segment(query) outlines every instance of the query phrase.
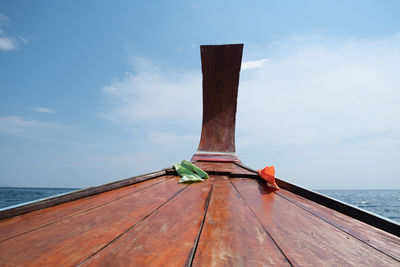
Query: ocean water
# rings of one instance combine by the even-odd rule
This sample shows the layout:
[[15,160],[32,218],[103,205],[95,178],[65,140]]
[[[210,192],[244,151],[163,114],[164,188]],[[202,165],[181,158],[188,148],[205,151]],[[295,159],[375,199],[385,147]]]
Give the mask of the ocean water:
[[[317,190],[315,191],[358,207],[400,223],[400,190]],[[26,202],[44,198],[76,190],[78,188],[24,188],[0,187],[0,208],[3,208]]]
[[339,200],[365,210],[400,223],[400,190],[315,190],[320,193]]
[[18,204],[23,203],[56,195],[76,190],[75,188],[33,188],[11,187],[0,187],[0,208],[4,208]]

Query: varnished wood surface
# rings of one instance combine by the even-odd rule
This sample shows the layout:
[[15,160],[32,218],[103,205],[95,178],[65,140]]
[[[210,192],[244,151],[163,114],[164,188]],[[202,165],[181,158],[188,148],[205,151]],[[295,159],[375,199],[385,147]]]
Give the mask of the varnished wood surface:
[[284,190],[271,192],[256,179],[242,178],[229,178],[231,165],[202,165],[217,172],[226,172],[226,175],[213,175],[203,182],[188,185],[178,184],[179,176],[164,176],[129,186],[0,221],[0,235],[4,238],[0,243],[0,266],[74,266],[78,264],[96,266],[272,266],[400,266],[399,257],[400,238],[370,226]]
[[193,262],[193,266],[269,266],[273,265],[278,266],[290,266],[284,255],[270,237],[261,224],[257,221],[238,194],[238,193],[226,176],[215,179],[214,185],[209,207],[202,232]]
[[368,245],[316,216],[306,211],[300,207],[276,194],[271,192],[254,180],[248,179],[232,179],[233,183],[250,208],[270,234],[277,244],[282,250],[293,265],[298,266],[310,265],[321,266],[398,266],[400,262],[388,256],[377,249]]
[[246,175],[251,176],[257,176],[257,173],[252,172],[233,163],[229,162],[228,163],[218,162],[198,161],[193,164],[199,167],[205,171],[212,174],[219,173],[223,173],[231,175],[246,176]]
[[239,78],[243,48],[243,44],[235,44],[233,45],[204,45],[200,46],[203,78],[203,115],[201,136],[198,151],[225,152],[235,152],[235,134],[236,108]]
[[108,203],[115,200],[128,196],[128,195],[153,185],[165,181],[173,176],[164,176],[157,179],[153,179],[129,186],[120,188],[112,191],[108,191],[100,194],[69,202],[50,207],[2,220],[0,224],[0,241],[3,241],[7,239],[38,228],[58,221],[64,218],[70,217]]
[[389,233],[352,218],[348,216],[323,206],[319,205],[315,205],[315,203],[307,199],[303,198],[285,190],[275,191],[280,196],[295,204],[331,224],[362,241],[400,261],[400,238]]
[[122,198],[75,216],[66,218],[57,222],[22,235],[0,242],[0,261],[23,266],[71,266],[79,263],[90,256],[116,238],[145,217],[150,214],[180,190],[182,190],[186,185],[178,184],[176,179],[170,179]]
[[315,203],[332,209],[344,214],[348,215],[354,219],[362,221],[368,224],[390,233],[400,238],[400,224],[383,218],[361,209],[337,200],[316,192],[303,188],[299,186],[277,178],[276,182],[280,188],[285,189],[295,194],[303,197],[310,200]]
[[208,202],[213,178],[211,178],[202,183],[195,183],[190,185],[183,191],[150,216],[145,219],[117,240],[86,261],[82,266],[163,266],[167,265],[172,266],[183,266],[190,262],[191,253],[195,246],[196,237],[198,236]]
[[[163,175],[176,173],[168,170],[123,180],[0,212],[0,266],[74,266],[78,265],[105,266],[323,266],[399,266],[400,238],[359,222],[338,212],[321,206],[323,197],[297,186],[278,180],[278,184],[283,188],[292,188],[292,194],[283,190],[272,192],[258,179],[255,171],[237,163],[205,162],[194,163],[212,175],[208,180],[194,184],[178,184],[179,176],[168,177]],[[201,46],[201,54],[203,78],[203,117],[201,138],[198,149],[204,160],[239,160],[235,154],[235,129],[237,92],[243,45],[223,45],[219,46]],[[325,198],[324,202],[348,211],[348,215],[355,210],[362,220],[364,213]],[[375,221],[393,233],[399,229],[382,219]],[[231,156],[217,156],[210,152],[229,152]],[[310,199],[314,198],[314,202],[301,198],[298,194]],[[376,216],[368,215],[366,221]]]
[[79,190],[60,195],[61,196],[51,197],[43,200],[12,208],[0,211],[0,220],[3,219],[46,208],[63,203],[64,203],[91,196],[97,194],[116,189],[133,184],[155,178],[166,174],[166,172],[162,170],[162,171],[155,172],[143,175],[120,180],[109,183],[102,185]]

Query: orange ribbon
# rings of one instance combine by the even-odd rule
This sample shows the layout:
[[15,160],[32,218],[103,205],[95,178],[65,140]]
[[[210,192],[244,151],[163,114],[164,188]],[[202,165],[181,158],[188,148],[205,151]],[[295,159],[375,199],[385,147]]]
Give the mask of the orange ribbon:
[[274,190],[279,190],[279,188],[275,181],[275,171],[274,166],[268,167],[267,165],[264,169],[260,170],[257,171],[258,175],[264,180],[268,183],[269,187]]

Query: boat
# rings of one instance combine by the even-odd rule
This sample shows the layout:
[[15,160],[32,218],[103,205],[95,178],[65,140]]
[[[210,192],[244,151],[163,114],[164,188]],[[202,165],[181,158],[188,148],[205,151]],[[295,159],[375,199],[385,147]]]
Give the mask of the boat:
[[272,190],[256,171],[242,163],[235,149],[235,129],[237,96],[243,44],[205,45],[200,46],[203,78],[203,116],[201,137],[198,148],[191,159],[192,163],[208,173],[209,178],[197,183],[178,183],[180,178],[172,166],[155,172],[113,182],[10,208],[0,212],[0,266],[7,266],[400,266],[400,225],[391,221],[278,178],[279,190]]

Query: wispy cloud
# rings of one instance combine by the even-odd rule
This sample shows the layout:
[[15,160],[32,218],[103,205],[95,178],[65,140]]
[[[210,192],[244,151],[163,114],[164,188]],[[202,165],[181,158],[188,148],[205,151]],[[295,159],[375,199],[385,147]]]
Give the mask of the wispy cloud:
[[38,107],[34,108],[30,108],[30,110],[32,110],[42,113],[50,113],[52,114],[56,113],[53,109],[42,107]]
[[155,126],[159,126],[167,124],[172,125],[184,125],[196,118],[197,120],[201,120],[201,76],[199,72],[189,71],[175,71],[171,72],[162,70],[158,67],[145,59],[134,59],[134,68],[133,72],[126,72],[123,78],[114,80],[110,85],[104,87],[102,90],[108,100],[111,108],[101,113],[102,117],[121,124],[135,126],[139,123]]
[[17,116],[0,116],[0,134],[33,140],[41,142],[55,143],[73,145],[81,145],[79,143],[61,139],[60,133],[64,133],[64,137],[68,137],[68,128],[59,124],[55,122],[42,121],[33,119],[28,119]]
[[135,58],[133,62],[133,71],[124,74],[122,78],[116,79],[109,85],[101,88],[109,108],[103,111],[100,116],[119,125],[131,131],[134,150],[137,159],[144,154],[149,158],[146,164],[142,164],[138,161],[134,161],[130,165],[135,164],[137,170],[142,170],[145,165],[147,172],[157,167],[166,167],[185,158],[189,159],[196,148],[192,145],[198,142],[201,129],[201,75],[200,71],[183,70],[179,71],[166,71],[145,59]]
[[[400,170],[397,163],[400,149],[400,127],[398,123],[400,116],[400,107],[397,103],[400,98],[398,69],[400,68],[400,34],[378,39],[340,39],[324,36],[312,35],[311,37],[299,36],[277,42],[265,47],[265,54],[270,60],[261,67],[242,73],[238,104],[238,150],[244,152],[242,159],[260,167],[267,162],[278,165],[278,175],[304,185],[322,188],[368,188],[400,186],[396,177]],[[385,176],[386,183],[377,185],[375,178]]]
[[[243,64],[239,92],[237,126],[237,149],[243,160],[256,168],[268,164],[275,164],[278,168],[278,175],[300,183],[307,186],[331,188],[341,183],[343,189],[354,178],[353,187],[357,184],[370,188],[375,175],[384,174],[388,183],[395,184],[400,168],[396,162],[400,148],[400,127],[398,123],[400,108],[398,104],[400,77],[397,72],[400,67],[400,35],[371,39],[341,39],[315,34],[281,40],[254,50],[250,46],[248,54],[257,54],[259,59],[245,60]],[[136,62],[132,71],[102,89],[111,106],[101,114],[104,118],[143,130],[148,137],[149,144],[172,144],[186,136],[196,136],[200,134],[201,114],[201,76],[199,71],[164,71],[145,60]],[[198,143],[186,141],[187,150],[194,150]],[[383,172],[381,164],[392,166]],[[340,168],[344,178],[336,177]]]
[[263,59],[256,60],[250,61],[246,61],[242,62],[241,69],[242,70],[246,70],[258,68],[262,67],[265,63],[269,61],[268,57]]
[[10,18],[5,15],[1,13],[0,14],[0,50],[6,51],[10,51],[18,49],[20,43],[21,44],[28,44],[29,42],[26,38],[22,37],[14,37],[8,36],[3,28],[9,24],[10,20]]
[[[400,82],[400,76],[396,74],[400,64],[400,34],[383,39],[368,40],[358,39],[339,40],[322,36],[309,38],[295,38],[279,42],[265,48],[266,52],[270,55],[270,61],[261,67],[242,74],[238,117],[240,129],[249,134],[249,140],[252,146],[255,140],[263,139],[276,144],[284,143],[298,145],[336,143],[349,136],[356,135],[363,135],[379,131],[400,130],[396,124],[400,111],[395,99],[399,99],[400,93],[397,89]],[[255,123],[255,113],[260,115]],[[254,104],[256,98],[258,103]],[[257,134],[259,138],[254,138]]]
[[51,125],[47,123],[38,121],[36,120],[27,120],[17,116],[0,116],[0,133],[10,135],[20,135],[27,134],[42,128],[50,127]]
[[7,37],[0,36],[0,50],[7,51],[15,50],[17,47],[15,43],[10,39]]

